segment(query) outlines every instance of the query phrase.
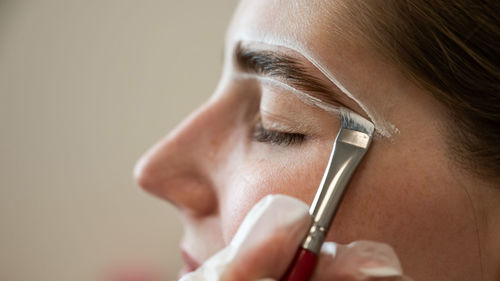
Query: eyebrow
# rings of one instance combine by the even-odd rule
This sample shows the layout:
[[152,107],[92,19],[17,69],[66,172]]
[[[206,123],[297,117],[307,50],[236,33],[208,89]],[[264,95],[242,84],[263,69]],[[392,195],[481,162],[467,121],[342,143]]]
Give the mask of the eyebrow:
[[298,59],[288,55],[273,51],[267,50],[252,49],[242,46],[240,42],[235,49],[235,61],[240,68],[246,72],[267,76],[280,78],[293,87],[299,90],[306,92],[312,96],[326,103],[336,106],[340,106],[341,95],[316,77],[310,74],[306,67]]

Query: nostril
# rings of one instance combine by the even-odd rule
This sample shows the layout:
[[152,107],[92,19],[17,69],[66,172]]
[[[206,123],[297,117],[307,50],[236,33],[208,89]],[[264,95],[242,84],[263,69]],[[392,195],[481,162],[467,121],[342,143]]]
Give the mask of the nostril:
[[218,205],[214,188],[205,182],[200,182],[191,178],[179,178],[170,183],[176,187],[165,191],[161,196],[178,208],[185,211],[193,216],[205,216],[216,213]]

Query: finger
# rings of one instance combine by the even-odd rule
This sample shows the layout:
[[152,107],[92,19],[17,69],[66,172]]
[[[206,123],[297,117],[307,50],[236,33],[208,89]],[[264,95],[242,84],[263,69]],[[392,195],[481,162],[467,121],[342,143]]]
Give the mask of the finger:
[[[260,206],[260,211],[256,212],[251,211],[243,223],[231,244],[239,249],[232,262],[227,267],[222,276],[221,280],[226,281],[246,281],[255,280],[261,278],[273,278],[277,280],[283,275],[286,270],[302,240],[306,233],[311,222],[311,218],[308,212],[308,206],[299,200],[284,196],[276,196],[269,200],[264,207]],[[248,220],[248,216],[253,217]]]
[[403,280],[402,268],[394,251],[391,247],[385,244],[367,241],[359,241],[346,245],[340,245],[330,242],[326,242],[322,248],[317,268],[313,278],[314,281],[329,281],[333,280],[352,281],[379,280]]

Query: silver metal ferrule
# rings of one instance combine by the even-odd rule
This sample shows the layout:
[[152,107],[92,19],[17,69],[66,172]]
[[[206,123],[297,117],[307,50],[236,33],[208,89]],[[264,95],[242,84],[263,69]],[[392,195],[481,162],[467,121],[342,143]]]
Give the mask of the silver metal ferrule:
[[341,128],[335,140],[326,170],[319,187],[314,200],[310,208],[310,213],[313,218],[313,222],[309,232],[304,241],[302,247],[314,253],[318,253],[329,229],[350,179],[367,150],[371,142],[372,137],[365,133],[344,128]]

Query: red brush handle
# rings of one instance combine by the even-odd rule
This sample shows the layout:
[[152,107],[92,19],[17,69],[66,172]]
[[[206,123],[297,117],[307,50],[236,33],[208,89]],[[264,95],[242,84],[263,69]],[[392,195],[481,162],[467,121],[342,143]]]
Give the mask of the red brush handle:
[[312,275],[313,271],[314,271],[317,260],[317,256],[312,252],[305,249],[304,250],[301,246],[298,250],[290,266],[285,274],[280,281],[308,281]]

